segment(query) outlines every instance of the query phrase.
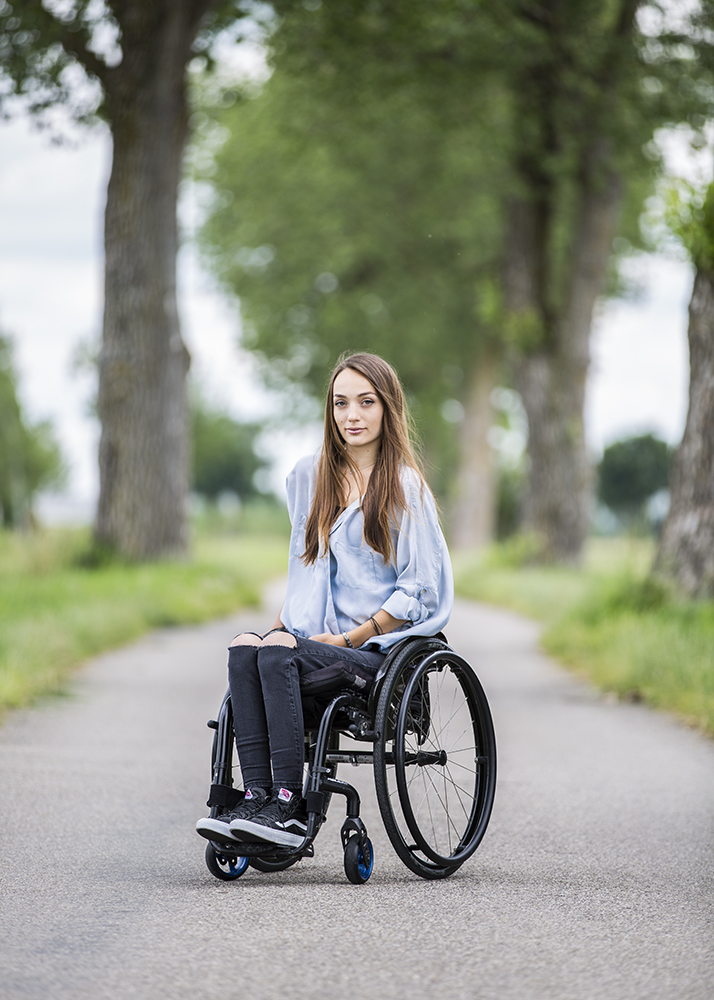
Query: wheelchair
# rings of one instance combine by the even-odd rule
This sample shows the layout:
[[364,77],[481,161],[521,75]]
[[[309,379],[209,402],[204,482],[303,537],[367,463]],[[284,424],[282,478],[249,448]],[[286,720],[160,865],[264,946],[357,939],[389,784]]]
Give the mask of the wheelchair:
[[[336,777],[339,763],[372,765],[379,810],[389,839],[401,861],[415,874],[427,880],[450,877],[477,849],[487,829],[494,800],[496,781],[496,744],[491,712],[483,689],[472,667],[448,645],[443,635],[431,637],[411,637],[391,647],[367,693],[341,687],[317,699],[304,699],[306,760],[306,776],[303,791],[308,815],[306,835],[299,846],[287,848],[265,843],[237,842],[236,848],[209,840],[205,854],[208,870],[220,881],[234,881],[251,866],[262,872],[284,871],[304,857],[314,856],[314,841],[326,817],[332,795],[346,798],[346,818],[341,829],[345,874],[351,883],[364,884],[374,868],[374,852],[360,815],[360,797],[355,787]],[[217,720],[213,720],[212,782],[208,804],[214,817],[234,807],[244,794],[234,786],[233,773],[237,766],[230,697],[226,694]],[[340,749],[341,735],[354,742],[355,748]]]

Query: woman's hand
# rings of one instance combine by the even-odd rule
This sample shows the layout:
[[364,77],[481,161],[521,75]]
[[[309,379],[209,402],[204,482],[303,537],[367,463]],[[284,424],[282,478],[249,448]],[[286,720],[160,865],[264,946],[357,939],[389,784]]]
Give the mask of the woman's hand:
[[312,641],[322,642],[322,643],[344,647],[346,644],[342,634],[337,634],[325,633],[323,634],[309,636]]

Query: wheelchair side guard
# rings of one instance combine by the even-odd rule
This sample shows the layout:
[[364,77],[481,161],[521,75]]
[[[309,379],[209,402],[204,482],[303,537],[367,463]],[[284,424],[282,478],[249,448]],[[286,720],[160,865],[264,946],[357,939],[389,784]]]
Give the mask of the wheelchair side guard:
[[368,700],[368,713],[374,718],[379,697],[383,683],[395,659],[412,645],[426,642],[431,644],[433,651],[446,648],[450,649],[445,635],[441,631],[433,636],[413,635],[393,644],[389,649],[384,660],[378,669],[370,690]]

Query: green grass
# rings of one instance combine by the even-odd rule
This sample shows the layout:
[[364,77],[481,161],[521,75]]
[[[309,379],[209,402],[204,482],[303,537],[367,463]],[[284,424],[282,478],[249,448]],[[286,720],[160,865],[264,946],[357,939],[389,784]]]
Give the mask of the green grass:
[[582,570],[518,565],[517,553],[501,547],[480,560],[468,556],[455,559],[456,588],[463,595],[513,608],[544,623],[543,647],[580,675],[624,699],[639,700],[674,713],[709,734],[714,736],[714,603],[686,601],[649,576],[654,550],[653,543],[642,539],[594,539],[588,545]]
[[63,692],[71,672],[88,657],[107,649],[126,644],[152,628],[195,623],[228,614],[241,607],[258,604],[261,585],[287,569],[287,543],[282,519],[270,515],[253,518],[244,514],[241,526],[214,522],[209,531],[204,523],[195,537],[191,558],[138,565],[110,562],[93,569],[83,568],[89,546],[88,532],[73,530],[45,530],[24,536],[0,531],[0,711],[28,704],[41,695]]

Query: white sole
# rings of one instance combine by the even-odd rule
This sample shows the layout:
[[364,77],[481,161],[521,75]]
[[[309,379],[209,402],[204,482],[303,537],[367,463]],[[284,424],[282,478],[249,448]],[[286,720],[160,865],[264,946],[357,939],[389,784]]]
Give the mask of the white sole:
[[204,818],[198,820],[196,826],[196,832],[207,839],[213,841],[221,842],[230,845],[234,845],[240,842],[231,832],[229,826],[225,823],[213,818]]
[[249,820],[243,820],[237,819],[231,824],[230,829],[237,839],[249,842],[257,841],[277,844],[283,846],[298,846],[304,841],[304,835],[299,835],[269,827]]

